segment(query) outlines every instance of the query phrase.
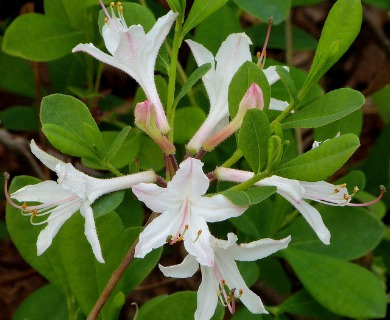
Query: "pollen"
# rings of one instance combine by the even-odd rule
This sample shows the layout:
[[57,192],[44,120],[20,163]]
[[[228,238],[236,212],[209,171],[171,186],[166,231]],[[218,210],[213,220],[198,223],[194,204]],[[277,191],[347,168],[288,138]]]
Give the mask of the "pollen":
[[339,187],[344,188],[346,188],[347,184],[346,186],[346,183],[339,185]]
[[349,199],[349,195],[348,194],[344,194],[343,199],[344,197],[344,200],[348,201]]
[[110,2],[110,6],[112,9],[115,5],[115,3],[114,2]]
[[221,281],[221,285],[223,288],[226,284],[226,283],[225,279],[222,279]]
[[122,5],[122,3],[120,2],[118,2],[116,3],[117,7],[121,7]]
[[240,298],[243,294],[243,290],[241,289],[239,289],[239,296]]
[[22,205],[22,209],[25,210],[26,210],[27,206],[26,202],[25,201]]
[[353,190],[354,194],[358,192],[359,190],[359,189],[356,185]]
[[340,191],[340,189],[339,188],[335,188],[333,192],[335,193],[339,193]]
[[104,23],[106,23],[107,25],[108,21],[109,21],[107,17],[105,18],[104,19]]

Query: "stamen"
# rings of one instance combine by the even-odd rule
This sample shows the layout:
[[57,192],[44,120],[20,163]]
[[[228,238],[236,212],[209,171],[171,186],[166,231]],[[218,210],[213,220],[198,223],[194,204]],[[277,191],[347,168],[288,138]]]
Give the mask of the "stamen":
[[241,289],[239,289],[239,299],[243,294],[243,290]]
[[344,200],[349,201],[350,197],[349,195],[345,193],[343,196]]
[[374,204],[380,201],[383,196],[385,192],[387,192],[386,188],[382,185],[380,185],[380,195],[375,199],[369,202],[359,204],[353,203],[349,203],[346,205],[351,206],[369,206]]
[[25,210],[27,206],[26,206],[25,202],[22,206],[18,205],[10,198],[8,190],[8,180],[10,179],[10,175],[6,172],[3,173],[4,177],[4,191],[7,202],[12,206],[18,209],[20,209]]
[[333,192],[335,193],[339,193],[340,191],[340,189],[339,188],[335,188]]
[[104,18],[104,22],[106,25],[109,21],[109,20],[106,16],[106,18]]
[[194,243],[198,240],[202,232],[202,229],[200,229],[197,234],[197,236],[195,240],[192,242]]
[[111,17],[108,12],[102,0],[99,0],[100,3],[107,18],[109,21],[111,18]]
[[260,56],[258,56],[258,61],[257,63],[259,67],[260,68],[262,69],[265,63],[266,57],[266,47],[267,47],[270,35],[271,29],[273,22],[273,17],[270,17],[268,21],[268,27],[266,37],[264,43],[263,49]]

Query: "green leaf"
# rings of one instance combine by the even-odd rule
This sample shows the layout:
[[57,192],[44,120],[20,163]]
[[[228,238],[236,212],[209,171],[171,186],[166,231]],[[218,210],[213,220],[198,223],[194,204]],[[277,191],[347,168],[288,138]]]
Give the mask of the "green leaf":
[[228,101],[230,117],[233,118],[237,114],[240,102],[251,85],[254,83],[258,84],[262,91],[264,100],[264,110],[267,110],[269,106],[271,94],[271,90],[267,79],[262,70],[254,63],[248,61],[244,62],[233,77],[229,86]]
[[363,0],[363,2],[369,5],[375,6],[375,7],[387,10],[390,10],[390,2],[389,4],[388,0]]
[[[0,50],[0,67],[2,74],[8,75],[5,77],[0,77],[0,88],[4,89],[8,91],[32,98],[35,97],[34,80],[33,72],[32,67],[28,62],[22,59],[11,56]],[[4,37],[0,36],[0,47],[2,47],[3,38]]]
[[[102,218],[96,219],[96,226],[105,262],[104,264],[97,262],[92,252],[91,247],[84,235],[84,220],[80,215],[76,215],[67,221],[67,223],[62,227],[63,231],[60,235],[60,245],[59,252],[65,267],[69,286],[83,312],[87,315],[92,308],[113,272],[117,267],[136,238],[141,230],[141,228],[133,228],[125,230],[118,215],[114,212],[106,215]],[[129,292],[147,276],[157,263],[161,253],[161,249],[155,250],[143,259],[134,259],[128,268],[111,295],[102,311],[102,315],[103,319],[114,319],[113,315],[118,312],[118,306],[114,301],[117,294],[122,290],[125,294]]]
[[115,158],[115,157],[125,141],[131,129],[131,127],[129,126],[127,126],[123,128],[116,137],[114,141],[113,141],[109,150],[107,153],[107,161],[111,162],[110,161]]
[[16,311],[13,315],[12,320],[23,320],[27,319],[32,320],[51,319],[62,320],[69,320],[68,310],[66,302],[66,298],[53,284],[49,284],[42,287],[35,291],[23,301]]
[[85,3],[78,0],[44,0],[44,10],[46,15],[51,17],[60,20],[67,25],[71,25],[75,29],[85,30],[89,21],[87,17],[87,13]]
[[42,126],[42,131],[53,146],[54,146],[63,153],[75,156],[90,158],[97,158],[97,157],[93,149],[84,141],[80,137],[56,124],[47,123]]
[[269,121],[265,113],[258,109],[251,109],[246,112],[238,137],[238,143],[239,147],[243,153],[251,168],[255,174],[259,173],[267,161],[268,154],[268,141],[271,135],[270,132]]
[[2,126],[6,129],[17,131],[39,131],[39,120],[37,110],[35,107],[23,106],[14,106],[1,111],[0,112],[0,121]]
[[269,18],[273,17],[273,23],[277,25],[278,24],[285,20],[289,12],[291,5],[291,0],[233,0],[237,5],[255,17],[265,22],[267,22]]
[[102,133],[98,130],[96,130],[96,126],[94,127],[86,123],[83,123],[83,127],[84,133],[86,138],[93,150],[96,150],[96,152],[99,156],[102,159],[106,152],[106,146],[103,140]]
[[193,136],[200,127],[206,118],[206,115],[202,109],[197,107],[185,107],[177,110],[175,115],[174,124],[174,138],[175,142],[180,143],[187,143]]
[[284,164],[277,169],[274,174],[287,178],[305,181],[315,181],[324,180],[338,170],[350,157],[359,146],[359,138],[353,134],[346,134],[324,142],[319,146],[303,154]]
[[[175,319],[193,319],[196,308],[196,292],[182,291],[183,292],[178,292],[168,296],[159,296],[149,301],[140,308],[138,313],[137,320],[147,320],[152,319],[167,320],[171,320],[173,314]],[[223,319],[224,313],[224,308],[219,304],[214,315],[211,320]]]
[[261,187],[255,186],[243,191],[231,190],[227,190],[222,193],[225,197],[229,199],[232,203],[238,206],[245,207],[262,202],[276,192],[277,188],[272,186],[267,186]]
[[175,107],[178,103],[185,95],[194,85],[197,81],[201,78],[209,71],[211,67],[211,63],[205,63],[198,68],[189,76],[187,80],[183,85],[179,93],[176,97],[173,104]]
[[348,49],[359,33],[362,21],[362,7],[361,0],[338,0],[334,5],[329,13],[324,25],[312,65],[302,91],[302,95],[306,94],[306,90],[319,80]]
[[289,297],[278,307],[280,312],[284,313],[286,312],[299,315],[316,318],[336,318],[337,316],[329,311],[317,302],[305,289],[302,289]]
[[326,247],[310,229],[305,219],[301,217],[295,219],[293,223],[278,233],[277,237],[285,237],[289,235],[293,235],[292,240],[288,247],[330,256],[341,259],[350,260],[360,258],[376,247],[382,239],[385,231],[385,227],[381,221],[371,215],[366,209],[353,207],[337,207],[321,205],[317,207],[323,219],[324,223],[330,231],[331,235],[331,244]]
[[276,68],[275,69],[280,78],[287,90],[290,96],[291,100],[296,101],[297,101],[297,95],[298,93],[294,83],[289,73],[284,67],[280,66],[276,66]]
[[140,138],[140,145],[142,145],[142,148],[140,148],[138,156],[139,156],[140,169],[147,170],[152,169],[156,172],[164,168],[165,164],[164,161],[164,157],[163,153],[157,144],[152,140],[148,137],[142,135]]
[[108,194],[106,194],[97,199],[92,205],[92,207],[95,220],[96,219],[109,213],[116,209],[122,202],[124,198],[125,191],[121,190],[122,191],[118,191]]
[[206,0],[195,0],[192,6],[189,14],[184,24],[181,35],[182,40],[186,34],[209,16],[222,7],[228,0],[216,0],[212,1]]
[[[43,127],[48,124],[59,126],[61,129],[56,132],[69,132],[66,137],[72,136],[77,137],[77,141],[82,147],[83,143],[85,150],[90,149],[81,154],[78,149],[73,150],[71,143],[62,143],[59,138],[52,141],[48,138],[53,145],[62,152],[67,153],[65,150],[71,150],[70,155],[92,157],[85,154],[96,154],[96,151],[91,148],[89,138],[87,138],[84,130],[85,126],[84,123],[90,127],[89,130],[88,135],[93,135],[97,137],[102,136],[90,112],[86,105],[74,97],[60,94],[53,94],[42,99],[40,116]],[[102,141],[100,137],[98,140]],[[52,129],[55,127],[49,127]]]
[[390,85],[387,85],[374,93],[372,96],[372,99],[381,117],[386,124],[390,124],[390,106],[388,102],[389,100],[390,102]]
[[177,12],[181,14],[184,8],[181,7],[181,5],[180,0],[167,0],[167,2],[169,5],[169,7],[173,10],[171,11]]
[[303,108],[298,110],[295,114],[291,114],[282,124],[283,129],[294,128],[314,128],[322,126],[338,120],[361,108],[365,101],[364,97],[360,92],[346,88],[342,88],[330,92],[318,98]]
[[256,261],[237,261],[237,266],[240,272],[240,273],[248,287],[251,287],[258,279],[260,274],[258,265]]
[[19,16],[15,19],[7,29],[4,36],[2,48],[4,52],[11,55],[34,61],[40,61],[44,62],[54,60],[71,53],[72,48],[84,40],[84,32],[72,29],[69,25],[65,24],[58,19],[45,15],[34,13],[30,13]]
[[282,252],[292,267],[307,291],[319,302],[329,310],[339,315],[354,318],[381,318],[385,316],[387,303],[385,287],[383,283],[372,273],[358,265],[354,264],[330,257],[289,248]]

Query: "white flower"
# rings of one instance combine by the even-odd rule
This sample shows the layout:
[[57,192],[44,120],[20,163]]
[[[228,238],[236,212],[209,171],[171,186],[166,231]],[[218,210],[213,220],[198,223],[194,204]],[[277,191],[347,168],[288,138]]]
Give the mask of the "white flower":
[[168,183],[167,188],[162,188],[154,184],[142,183],[132,187],[134,194],[152,210],[162,214],[153,220],[140,235],[138,244],[135,249],[135,257],[142,258],[153,249],[161,246],[166,242],[172,244],[183,239],[186,250],[204,265],[212,266],[214,261],[213,252],[209,243],[210,233],[206,222],[215,222],[238,216],[247,210],[234,205],[222,195],[217,195],[210,197],[203,196],[209,187],[209,180],[202,170],[203,163],[198,159],[188,158],[180,164],[180,168],[176,173],[172,180]]
[[[245,33],[231,34],[222,44],[215,57],[202,45],[191,40],[186,40],[194,56],[199,67],[206,63],[211,63],[212,67],[202,78],[210,101],[210,111],[205,121],[197,132],[187,145],[187,150],[194,154],[200,150],[203,143],[215,130],[223,125],[227,124],[229,115],[228,104],[228,91],[230,83],[234,75],[242,64],[247,61],[251,61],[251,53],[248,46],[253,43]],[[271,85],[277,81],[279,77],[275,70],[274,66],[263,70],[270,84]],[[289,104],[272,98],[270,108],[276,110],[283,109]]]
[[118,6],[119,19],[116,17],[111,6],[112,13],[110,17],[103,4],[107,17],[106,22],[102,29],[102,33],[106,47],[111,55],[106,54],[97,48],[92,44],[78,44],[71,52],[83,51],[103,62],[119,69],[127,73],[138,82],[144,91],[149,101],[154,105],[157,115],[157,125],[162,132],[166,133],[170,130],[166,116],[155,85],[154,76],[154,68],[158,52],[178,14],[170,11],[164,16],[159,18],[151,30],[146,35],[142,25],[137,25],[127,26],[122,14],[123,8]]
[[[213,315],[219,298],[224,305],[227,305],[232,314],[235,310],[235,299],[239,298],[248,309],[250,311],[255,314],[268,313],[265,309],[259,296],[258,296],[247,287],[237,267],[235,260],[242,261],[254,261],[268,256],[279,250],[286,248],[291,239],[290,236],[281,240],[263,239],[246,244],[236,245],[237,237],[234,233],[228,233],[228,240],[220,240],[211,236],[210,243],[215,255],[215,262],[214,266],[205,266],[201,265],[202,281],[198,291],[197,302],[197,309],[195,313],[195,319],[204,320],[210,319]],[[158,266],[164,275],[170,277],[184,278],[192,276],[197,270],[199,265],[195,258],[191,255],[187,255],[181,264],[168,267]]]
[[[153,182],[157,175],[152,171],[148,171],[140,173],[116,178],[106,179],[99,179],[91,177],[77,170],[69,163],[65,163],[38,148],[33,139],[31,142],[31,151],[38,159],[50,169],[56,172],[58,176],[57,182],[51,180],[42,182],[35,185],[28,185],[18,190],[7,197],[11,205],[21,209],[23,214],[30,216],[32,223],[38,225],[47,223],[47,226],[40,232],[37,242],[37,252],[40,256],[51,244],[53,239],[66,220],[79,210],[81,214],[85,219],[85,235],[91,246],[97,260],[102,263],[104,262],[99,241],[97,235],[91,204],[98,198],[104,194],[123,189],[129,188],[133,185],[142,182]],[[49,216],[45,221],[33,222],[33,219],[38,219],[43,216]],[[40,202],[41,205],[27,206],[25,202]],[[24,204],[21,206],[15,205],[10,198],[15,199]]]
[[[277,192],[292,204],[304,217],[320,239],[325,244],[330,244],[330,232],[324,224],[319,211],[303,199],[311,200],[329,205],[338,206],[350,205],[351,196],[349,194],[345,184],[337,186],[324,181],[310,182],[301,181],[280,177],[275,175],[261,180],[254,185],[259,186],[273,186],[277,187]],[[243,182],[255,176],[252,172],[219,167],[214,171],[218,179],[236,182]]]

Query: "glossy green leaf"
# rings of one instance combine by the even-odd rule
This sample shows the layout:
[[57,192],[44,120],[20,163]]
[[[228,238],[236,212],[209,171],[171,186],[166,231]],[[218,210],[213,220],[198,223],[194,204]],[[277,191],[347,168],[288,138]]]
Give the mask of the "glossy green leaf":
[[87,27],[88,20],[87,18],[85,2],[77,0],[44,0],[44,10],[46,15],[52,18],[58,19],[76,29],[85,30]]
[[338,61],[347,50],[355,39],[358,34],[359,33],[362,21],[362,5],[360,0],[338,0],[334,5],[329,13],[324,25],[312,65],[305,83],[303,93],[305,93],[307,88],[316,83],[333,64]]
[[324,180],[338,170],[350,157],[360,145],[358,137],[353,134],[347,134],[334,138],[328,141],[323,142],[320,146],[309,151],[280,166],[274,173],[277,175],[288,178],[305,181],[315,181]]
[[263,94],[264,102],[264,110],[267,110],[269,106],[271,94],[270,87],[267,79],[262,70],[254,63],[248,61],[243,63],[231,80],[229,87],[228,98],[229,112],[232,119],[236,114],[237,114],[240,102],[251,85],[255,82],[261,89]]
[[[270,287],[271,287],[278,293],[285,294],[291,292],[292,287],[291,280],[288,276],[283,266],[284,262],[275,256],[272,256],[265,259],[261,259],[257,261],[260,269],[261,281]],[[276,239],[276,236],[271,238]]]
[[17,131],[39,131],[39,122],[38,113],[36,108],[32,106],[31,107],[27,106],[12,106],[0,112],[0,121],[2,126],[6,129]]
[[377,109],[383,120],[386,124],[390,123],[390,106],[388,102],[390,101],[390,85],[387,85],[374,93],[372,96],[372,99]]
[[[34,79],[32,66],[28,62],[24,60],[7,54],[0,49],[0,67],[2,74],[7,75],[6,77],[0,77],[0,88],[4,89],[11,92],[23,95],[29,97],[35,97]],[[4,37],[0,36],[0,47],[2,46],[3,38]]]
[[341,259],[350,260],[356,259],[363,256],[375,248],[381,240],[385,231],[385,227],[381,221],[370,214],[366,209],[353,207],[337,207],[322,205],[317,207],[323,219],[324,223],[330,231],[331,234],[330,245],[325,246],[311,230],[306,221],[301,216],[297,219],[289,226],[278,233],[278,237],[284,237],[289,235],[293,235],[292,240],[289,247],[321,254],[330,256]]
[[34,61],[48,61],[56,59],[71,53],[72,48],[84,40],[84,32],[72,29],[69,25],[65,24],[60,20],[49,16],[35,13],[29,13],[17,17],[7,29],[4,36],[2,47],[5,52],[11,55]]
[[164,161],[164,157],[163,153],[158,145],[152,140],[148,137],[142,135],[140,138],[140,143],[141,147],[138,155],[140,167],[143,170],[147,170],[152,169],[156,171],[163,169],[165,165]]
[[101,132],[98,130],[96,130],[96,126],[92,127],[92,126],[86,123],[83,123],[83,128],[85,136],[85,137],[89,143],[93,150],[95,150],[97,154],[98,154],[100,158],[104,157],[104,156],[106,152],[106,146],[103,139]]
[[167,0],[167,2],[172,10],[172,11],[180,13],[182,12],[181,4],[180,0]]
[[225,197],[229,199],[232,203],[238,206],[245,207],[262,202],[276,192],[277,188],[272,186],[268,186],[260,187],[255,186],[248,189],[242,191],[234,190],[227,190],[222,193]]
[[[97,232],[105,261],[104,264],[97,262],[92,252],[91,247],[84,235],[84,223],[83,218],[79,215],[74,216],[62,227],[63,231],[60,236],[60,245],[59,252],[65,266],[69,286],[82,310],[86,315],[91,310],[111,275],[121,261],[141,230],[141,228],[133,228],[125,230],[117,214],[114,212],[106,215],[102,218],[96,219],[96,224]],[[155,250],[143,259],[134,259],[122,278],[114,290],[102,312],[103,319],[113,319],[113,315],[117,313],[118,305],[114,303],[116,294],[120,291],[126,293],[130,291],[147,276],[157,263],[161,253],[161,249]]]
[[305,289],[302,289],[289,297],[278,307],[280,312],[286,312],[299,315],[316,318],[325,318],[327,319],[332,318],[336,318],[337,316],[329,311],[316,301]]
[[[147,320],[152,319],[167,320],[171,320],[173,314],[175,319],[193,319],[197,302],[196,292],[186,291],[181,291],[168,296],[159,296],[149,301],[139,309],[137,320]],[[214,315],[210,320],[222,320],[224,316],[224,308],[219,304]]]
[[181,36],[182,40],[186,34],[209,16],[222,7],[228,0],[216,0],[212,1],[206,0],[195,0],[192,6],[189,14],[185,22],[182,31]]
[[130,126],[126,126],[121,130],[112,143],[108,152],[107,153],[107,160],[110,161],[115,158],[115,157],[125,141],[131,129],[131,127]]
[[268,153],[268,141],[271,135],[270,132],[269,121],[265,113],[258,109],[251,109],[246,112],[238,137],[238,144],[245,158],[248,162],[251,168],[255,174],[259,173],[267,161]]
[[16,311],[13,315],[12,320],[40,320],[45,319],[68,320],[69,318],[67,305],[66,298],[61,291],[59,291],[53,284],[49,284],[42,287],[35,291],[23,301]]
[[298,93],[292,78],[287,70],[281,66],[276,66],[276,71],[287,90],[291,98],[291,100],[296,101],[297,101],[297,97]]
[[277,25],[278,24],[285,20],[289,12],[291,5],[291,0],[233,0],[237,5],[247,12],[265,22],[267,22],[269,18],[273,17],[273,23]]
[[[42,99],[40,116],[43,127],[48,124],[57,126],[62,129],[57,131],[59,134],[64,131],[68,131],[70,135],[74,136],[80,146],[84,145],[86,151],[82,154],[80,154],[78,149],[73,152],[72,144],[67,142],[61,142],[61,139],[49,140],[56,148],[65,153],[70,150],[72,153],[68,154],[75,156],[84,156],[89,157],[84,153],[92,154],[97,152],[90,146],[90,142],[86,135],[84,129],[84,123],[90,127],[88,134],[94,133],[95,136],[100,136],[101,134],[89,110],[86,105],[74,97],[60,94],[52,94]],[[54,126],[49,129],[53,131]],[[102,142],[96,141],[97,144]],[[100,148],[105,149],[102,145]],[[93,140],[101,140],[102,138]]]
[[200,127],[206,118],[206,115],[202,109],[197,107],[185,107],[177,110],[175,115],[174,124],[174,138],[175,142],[180,143],[187,143],[193,136]]
[[355,264],[347,262],[327,256],[288,248],[282,252],[294,270],[306,290],[320,303],[329,310],[339,315],[354,318],[381,318],[385,316],[387,303],[386,293],[384,284],[371,272]]
[[290,115],[282,124],[283,129],[294,128],[314,128],[322,126],[338,120],[348,115],[362,107],[365,101],[364,97],[360,92],[347,88],[342,88],[330,92],[320,97],[295,113]]
[[185,95],[195,84],[198,80],[204,76],[211,68],[211,63],[205,63],[199,67],[189,76],[187,80],[183,85],[179,93],[176,97],[173,104],[175,107],[178,103]]
[[363,2],[369,5],[375,6],[375,7],[387,10],[390,10],[390,2],[387,0],[363,0]]
[[111,212],[117,208],[122,202],[124,198],[125,191],[121,190],[122,191],[118,191],[108,194],[106,194],[97,199],[92,205],[93,212],[95,219],[99,217],[103,216]]

